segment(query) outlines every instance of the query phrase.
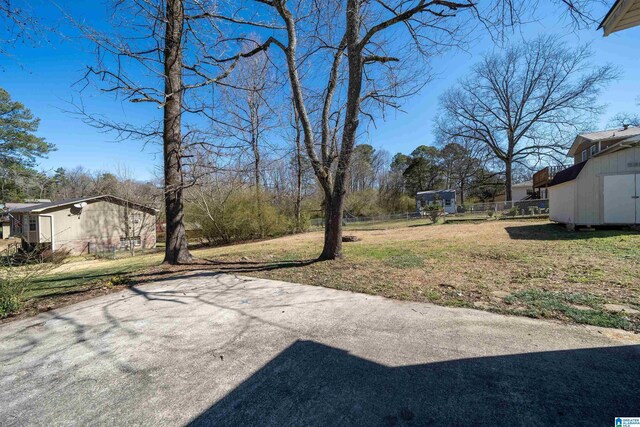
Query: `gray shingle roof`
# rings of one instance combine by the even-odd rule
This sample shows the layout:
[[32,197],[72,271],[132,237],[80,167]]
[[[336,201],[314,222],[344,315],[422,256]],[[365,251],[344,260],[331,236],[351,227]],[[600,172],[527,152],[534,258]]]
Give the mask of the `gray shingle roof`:
[[553,179],[549,185],[550,187],[564,183],[576,179],[585,165],[586,165],[587,161],[582,162],[574,165],[566,169],[557,172]]
[[36,204],[15,209],[11,209],[10,212],[15,213],[28,213],[32,212],[37,213],[53,208],[66,206],[84,202],[88,202],[98,200],[103,200],[113,202],[120,204],[128,204],[137,208],[138,209],[153,212],[157,212],[157,209],[132,202],[130,202],[124,199],[108,195],[101,195],[97,196],[93,196],[74,198],[50,202]]
[[588,133],[578,134],[583,138],[592,141],[600,141],[615,138],[624,138],[633,136],[640,135],[640,127],[629,127],[626,129],[614,129],[594,132]]
[[611,140],[616,139],[623,139],[632,137],[640,134],[640,127],[629,127],[626,129],[620,128],[600,131],[594,132],[584,133],[577,135],[568,153],[568,156],[574,156],[578,147],[584,142],[594,142]]

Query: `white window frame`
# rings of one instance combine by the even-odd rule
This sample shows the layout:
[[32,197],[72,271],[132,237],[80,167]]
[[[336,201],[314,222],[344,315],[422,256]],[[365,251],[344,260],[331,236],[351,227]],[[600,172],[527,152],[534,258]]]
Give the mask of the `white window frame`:
[[142,245],[141,237],[139,236],[133,236],[129,237],[124,236],[120,237],[120,246],[129,249],[132,242],[134,247],[138,247]]
[[597,144],[595,144],[590,147],[590,157],[593,157],[598,151],[598,149]]
[[130,214],[131,223],[135,225],[143,223],[142,222],[142,214],[139,212],[134,212]]
[[582,161],[583,161],[587,160],[588,156],[588,153],[586,149],[582,151]]
[[37,217],[33,216],[29,216],[28,229],[29,232],[34,232],[38,231],[38,221]]

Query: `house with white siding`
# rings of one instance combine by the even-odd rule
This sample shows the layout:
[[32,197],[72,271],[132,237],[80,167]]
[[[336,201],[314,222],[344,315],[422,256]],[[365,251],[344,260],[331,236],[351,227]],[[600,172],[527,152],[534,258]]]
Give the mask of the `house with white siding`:
[[640,127],[626,127],[621,128],[577,135],[568,153],[574,160],[574,165],[562,170],[557,171],[548,184],[550,219],[556,222],[566,224],[570,227],[582,226],[619,225],[633,225],[640,224]]

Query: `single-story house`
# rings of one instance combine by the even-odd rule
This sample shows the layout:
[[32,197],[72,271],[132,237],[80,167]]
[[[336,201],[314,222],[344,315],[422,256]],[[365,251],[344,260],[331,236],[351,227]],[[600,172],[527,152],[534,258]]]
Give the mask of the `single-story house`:
[[456,213],[456,190],[446,189],[448,190],[433,190],[418,192],[416,194],[416,207],[417,211],[420,211],[427,206],[436,204],[442,207],[445,213]]
[[11,219],[11,235],[21,237],[24,247],[50,247],[54,250],[63,249],[69,250],[73,254],[92,253],[99,251],[133,247],[146,248],[156,247],[156,209],[108,195],[102,195],[35,204],[11,209],[7,212]]
[[29,200],[23,203],[11,202],[6,203],[0,205],[0,222],[2,230],[2,235],[0,238],[5,239],[9,239],[12,235],[11,217],[8,212],[15,209],[24,208],[38,204],[52,201],[48,199],[36,199],[34,200]]
[[511,185],[511,189],[512,201],[519,201],[528,198],[533,195],[533,180],[527,181]]
[[613,33],[640,25],[640,0],[617,0],[614,4],[598,27],[598,29],[603,29],[604,35],[606,37]]
[[629,225],[640,224],[640,127],[623,127],[625,128],[582,134],[577,136],[567,155],[574,157],[574,165],[557,172],[549,184],[549,198],[550,220],[572,226]]

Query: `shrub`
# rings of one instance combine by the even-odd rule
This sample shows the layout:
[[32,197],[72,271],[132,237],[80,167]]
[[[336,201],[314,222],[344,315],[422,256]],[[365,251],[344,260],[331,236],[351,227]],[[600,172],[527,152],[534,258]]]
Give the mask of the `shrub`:
[[71,250],[67,249],[62,249],[52,250],[47,248],[40,253],[41,261],[46,263],[50,263],[55,265],[59,265],[63,263],[70,255]]
[[345,197],[345,202],[344,204],[346,212],[357,217],[371,217],[380,215],[384,213],[382,208],[379,202],[378,189],[367,189],[362,191],[348,193]]
[[233,192],[227,197],[223,199],[209,198],[202,202],[187,205],[187,221],[198,224],[201,228],[201,236],[203,240],[215,244],[249,240],[258,238],[278,236],[294,232],[296,227],[295,219],[280,212],[267,195],[261,195],[262,199],[257,203],[255,192],[248,189],[241,189]]
[[42,276],[53,267],[53,264],[42,262],[40,257],[29,253],[29,259],[22,259],[19,265],[11,258],[4,259],[0,267],[0,319],[20,311],[24,303],[24,293],[32,284],[37,278]]
[[430,205],[426,207],[425,206],[424,210],[426,214],[430,219],[435,224],[438,220],[444,213],[443,209],[440,206],[436,205]]

